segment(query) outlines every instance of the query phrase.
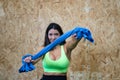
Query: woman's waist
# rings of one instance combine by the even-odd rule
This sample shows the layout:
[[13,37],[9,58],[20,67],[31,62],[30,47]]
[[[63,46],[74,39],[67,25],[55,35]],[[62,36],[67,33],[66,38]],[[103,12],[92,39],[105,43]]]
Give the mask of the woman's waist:
[[43,74],[47,76],[47,75],[50,76],[66,76],[66,73],[62,73],[50,72],[44,72]]

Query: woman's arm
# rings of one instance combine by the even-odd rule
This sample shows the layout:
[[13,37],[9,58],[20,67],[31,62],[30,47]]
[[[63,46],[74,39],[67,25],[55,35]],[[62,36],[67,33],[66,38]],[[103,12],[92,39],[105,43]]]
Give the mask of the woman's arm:
[[[32,62],[34,65],[41,60],[43,56],[37,59],[32,61]],[[38,52],[44,48],[42,45],[41,47],[39,47],[37,51],[38,51]]]
[[68,41],[67,40],[65,45],[67,50],[67,51],[71,51],[76,47],[78,43],[81,39],[76,39],[76,34],[75,34],[73,35],[72,35]]
[[[41,60],[41,57],[35,60],[32,60],[32,57],[30,56],[27,57],[23,60],[28,63],[32,62],[34,65],[39,61]],[[38,51],[42,50],[44,47],[39,47]]]

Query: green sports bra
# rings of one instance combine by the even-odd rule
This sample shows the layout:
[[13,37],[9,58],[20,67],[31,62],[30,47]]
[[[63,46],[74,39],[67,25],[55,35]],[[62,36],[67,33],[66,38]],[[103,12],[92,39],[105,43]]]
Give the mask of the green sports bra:
[[45,72],[49,72],[62,73],[66,73],[69,66],[69,62],[70,63],[66,55],[62,44],[61,49],[61,57],[60,58],[56,60],[52,60],[49,55],[49,52],[45,54],[44,59],[43,57],[42,63],[44,71]]

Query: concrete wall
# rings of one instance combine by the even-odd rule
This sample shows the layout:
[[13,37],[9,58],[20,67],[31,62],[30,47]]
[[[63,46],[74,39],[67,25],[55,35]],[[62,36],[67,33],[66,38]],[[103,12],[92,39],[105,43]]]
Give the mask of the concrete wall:
[[61,25],[64,31],[65,32],[69,30],[70,30],[76,26],[81,26],[89,28],[93,34],[93,36],[95,40],[95,44],[91,44],[90,42],[82,40],[81,41],[72,53],[72,58],[70,67],[68,73],[68,80],[119,80],[120,78],[120,23],[120,1],[118,0],[0,0],[0,80],[39,80],[42,75],[43,70],[42,69],[41,62],[40,62],[34,66],[36,66],[36,70],[26,73],[21,73],[23,74],[18,73],[18,69],[20,68],[21,64],[21,57],[27,53],[29,53],[33,54],[37,52],[39,47],[43,44],[44,36],[44,32],[46,28],[50,22],[55,22]]

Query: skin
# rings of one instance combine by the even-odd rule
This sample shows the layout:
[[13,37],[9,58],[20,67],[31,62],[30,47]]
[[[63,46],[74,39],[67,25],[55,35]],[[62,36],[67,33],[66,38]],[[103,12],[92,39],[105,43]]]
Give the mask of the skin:
[[[71,58],[71,52],[76,46],[80,40],[81,39],[77,40],[76,38],[76,34],[75,34],[71,36],[69,41],[66,41],[65,45],[64,43],[64,50],[68,59],[70,60]],[[54,49],[49,52],[50,56],[51,59],[54,60],[58,60],[60,58],[61,54],[61,50],[60,45],[57,45]],[[60,33],[55,29],[50,29],[48,33],[48,36],[49,40],[51,43],[59,37],[60,37]],[[40,59],[40,58],[37,60],[31,60],[31,57],[28,57],[24,59],[24,61],[30,63],[28,62],[33,62],[33,64],[36,64]],[[53,73],[45,73],[43,74],[50,75],[61,75],[63,74]],[[39,51],[44,48],[45,47],[41,47],[40,46]]]

